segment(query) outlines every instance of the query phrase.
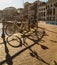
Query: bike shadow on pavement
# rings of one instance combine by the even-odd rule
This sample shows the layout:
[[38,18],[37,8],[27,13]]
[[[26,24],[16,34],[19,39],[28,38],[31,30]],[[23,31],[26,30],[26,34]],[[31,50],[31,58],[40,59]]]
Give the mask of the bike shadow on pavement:
[[[44,48],[44,50],[49,48],[43,45],[39,44],[39,40],[40,42],[41,40],[45,34],[44,35],[44,31],[42,35],[42,36],[36,40],[29,38],[29,36],[26,37],[34,42],[34,43],[30,45],[27,44],[25,40],[27,39],[24,39],[25,38],[26,34],[23,38],[24,40],[23,39],[23,43],[22,43],[25,47],[25,48],[19,51],[12,56],[10,56],[9,52],[6,41],[5,42],[5,38],[4,36],[3,40],[5,47],[6,59],[0,62],[0,65],[2,65],[6,63],[9,65],[13,65],[13,64],[12,60],[19,55],[29,49],[30,50],[30,54],[33,58],[34,57],[39,60],[48,65],[50,64],[48,63],[41,58],[36,51],[32,50],[32,47],[37,44],[38,45],[40,45],[43,50]],[[22,41],[20,38],[18,39]],[[17,35],[17,37],[18,37],[18,36]]]
[[47,29],[44,30],[57,34],[57,32],[52,31]]
[[57,43],[57,41],[53,40],[49,40],[52,42]]
[[[6,57],[5,55],[6,60],[5,64],[6,63],[9,65],[13,65],[12,59],[9,53],[8,46],[7,48],[7,43],[5,39],[5,37],[4,30],[2,36],[3,42],[5,49]],[[0,62],[0,65],[2,65],[4,64]]]
[[[30,47],[27,49],[31,52],[29,52],[31,56],[39,60],[48,65],[50,64],[48,63],[41,58],[35,50],[32,50],[32,47]],[[29,36],[26,37],[34,42],[34,44],[40,45],[42,49],[47,50],[45,49],[49,49],[49,48],[45,46],[38,43],[43,37],[45,35],[43,34],[39,40],[39,38],[36,40],[29,38]],[[23,45],[26,47],[28,47],[29,42],[28,44],[25,40],[26,39],[22,40],[24,41]],[[23,38],[24,38],[24,37],[23,36]]]
[[[16,37],[16,39],[14,38],[10,40],[8,40],[9,37],[7,37],[7,42],[12,47],[14,48],[22,47],[22,45],[23,44],[21,38],[19,38],[18,36],[15,36]],[[11,43],[12,41],[17,41],[19,43],[15,45],[12,45],[12,43]],[[10,36],[11,37],[11,36]]]
[[[28,49],[30,52],[29,53],[31,57],[32,55],[32,57],[37,59],[37,60],[41,61],[46,64],[49,65],[49,63],[48,63],[40,57],[36,51],[31,48],[33,47],[29,47]],[[43,45],[41,45],[41,48],[43,49],[47,49],[49,48]],[[25,42],[24,46],[27,47],[28,47],[28,44]],[[39,43],[39,45],[40,45],[40,44]]]

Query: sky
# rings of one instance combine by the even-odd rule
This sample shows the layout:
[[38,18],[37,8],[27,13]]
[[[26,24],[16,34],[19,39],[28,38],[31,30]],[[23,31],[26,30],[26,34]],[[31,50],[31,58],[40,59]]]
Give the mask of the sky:
[[[32,3],[33,2],[36,0],[0,0],[0,10],[2,10],[7,7],[11,7],[22,8],[24,6],[24,2],[28,2],[27,1]],[[42,1],[48,1],[46,0],[39,0]]]

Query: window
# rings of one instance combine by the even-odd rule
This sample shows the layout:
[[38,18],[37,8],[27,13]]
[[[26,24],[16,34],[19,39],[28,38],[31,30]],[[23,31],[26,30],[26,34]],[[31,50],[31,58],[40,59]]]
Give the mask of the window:
[[49,4],[47,7],[49,8]]
[[53,15],[55,15],[55,7],[53,10]]
[[52,3],[51,6],[52,8]]
[[56,7],[57,7],[57,2],[53,5]]
[[46,8],[47,10],[47,5]]
[[51,22],[51,18],[50,16],[50,20]]
[[48,9],[47,11],[47,15],[52,15],[52,9]]
[[49,17],[47,17],[47,20],[49,20]]
[[49,8],[49,4],[48,6],[47,4],[46,9]]
[[55,17],[53,17],[53,21],[55,21]]
[[44,9],[45,11],[45,8]]
[[45,17],[45,13],[44,11],[44,15]]

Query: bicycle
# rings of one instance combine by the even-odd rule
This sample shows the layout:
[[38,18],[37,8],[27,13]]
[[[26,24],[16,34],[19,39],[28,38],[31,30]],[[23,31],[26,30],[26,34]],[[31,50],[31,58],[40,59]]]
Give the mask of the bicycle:
[[[5,32],[8,36],[10,36],[21,31],[22,31],[23,26],[22,22],[18,23],[14,22],[11,24],[6,25]],[[11,25],[11,26],[10,27],[10,25]]]
[[[32,35],[36,36],[40,36],[39,35],[38,33],[40,32],[36,29],[35,28],[32,32],[27,29],[29,28],[25,29],[24,26],[25,23],[21,22],[19,23],[15,22],[11,24],[11,27],[8,23],[8,25],[6,25],[5,30],[5,34],[8,36],[6,40],[8,40],[6,42],[11,46],[16,48],[17,47],[22,46],[22,43],[20,38],[15,35],[14,37],[14,34],[21,32],[25,32],[23,33],[22,34],[22,35],[26,37],[29,36],[34,36]],[[16,41],[18,42],[18,45],[15,46],[11,43],[17,42]],[[19,43],[21,42],[21,46]],[[23,31],[27,30],[26,31],[26,32]],[[29,33],[30,32],[32,33]],[[23,34],[24,34],[25,35],[23,35]],[[41,34],[40,33],[40,35],[41,35]],[[12,36],[13,36],[13,37],[12,38]],[[13,42],[13,41],[14,41],[14,42]]]
[[[7,43],[11,46],[16,48],[23,45],[22,44],[22,43],[21,39],[15,35],[14,34],[21,32],[23,33],[25,29],[26,30],[24,27],[24,24],[26,24],[22,22],[16,23],[18,22],[15,22],[11,24],[11,26],[8,24],[7,26],[6,24],[5,33],[8,37],[7,38]],[[18,43],[18,44],[14,46],[15,45],[11,44],[15,42]],[[19,44],[20,42],[21,44]]]

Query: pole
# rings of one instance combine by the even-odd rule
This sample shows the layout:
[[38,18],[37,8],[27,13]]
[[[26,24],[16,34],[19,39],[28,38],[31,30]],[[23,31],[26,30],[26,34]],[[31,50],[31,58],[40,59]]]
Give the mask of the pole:
[[2,38],[5,39],[4,27],[4,18],[2,21],[3,26],[2,31]]
[[37,29],[38,27],[38,4],[39,0],[37,0]]

